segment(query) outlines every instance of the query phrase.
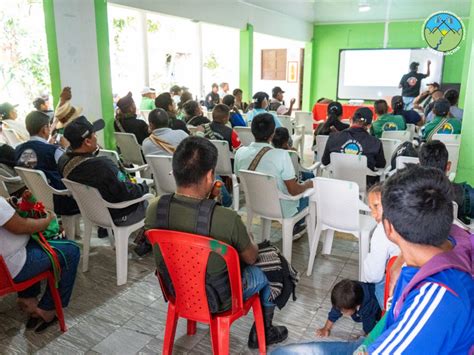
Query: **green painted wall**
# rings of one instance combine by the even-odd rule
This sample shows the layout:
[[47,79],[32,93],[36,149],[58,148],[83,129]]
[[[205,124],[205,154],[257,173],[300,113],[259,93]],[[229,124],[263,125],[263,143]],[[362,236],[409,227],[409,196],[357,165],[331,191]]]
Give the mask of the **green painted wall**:
[[[467,181],[472,186],[474,186],[474,109],[474,47],[472,43],[474,40],[474,26],[470,26],[466,39],[466,42],[470,43],[469,49],[465,54],[465,58],[463,71],[465,88],[463,121],[461,146],[457,172],[456,177],[457,182]],[[471,2],[470,18],[472,21],[474,14],[474,1]]]
[[[323,97],[335,99],[337,94],[337,81],[339,61],[339,49],[369,48],[383,48],[384,30],[384,23],[367,23],[361,24],[315,25],[313,36],[313,52],[312,65],[314,73],[311,94],[311,103],[314,104],[318,98]],[[408,48],[427,47],[421,36],[421,28],[424,21],[405,21],[403,22],[393,22],[389,24],[389,35],[388,48]],[[443,82],[456,83],[461,82],[466,42],[465,40],[462,47],[454,54],[445,58],[443,73]],[[467,21],[463,23],[467,26]]]
[[240,31],[240,58],[239,85],[241,90],[243,90],[243,102],[250,102],[253,94],[252,88],[253,80],[253,27],[251,24],[247,24],[247,28]]
[[59,103],[59,96],[61,92],[61,85],[60,72],[58,52],[55,21],[54,8],[53,0],[43,0],[43,8],[44,12],[45,28],[48,52],[48,56],[50,73],[51,87],[53,99],[53,103],[54,107]]
[[109,42],[108,25],[107,4],[107,0],[94,0],[95,10],[96,31],[99,69],[99,75],[101,98],[102,117],[106,124],[104,131],[104,142],[106,148],[115,150],[116,146],[114,136],[114,119],[113,100],[112,87]]

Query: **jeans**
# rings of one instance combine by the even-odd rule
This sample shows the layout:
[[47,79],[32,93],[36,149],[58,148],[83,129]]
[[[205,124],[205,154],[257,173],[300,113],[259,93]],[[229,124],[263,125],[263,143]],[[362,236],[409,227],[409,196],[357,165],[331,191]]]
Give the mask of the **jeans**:
[[381,309],[384,309],[384,305],[385,287],[385,277],[381,282],[377,283],[375,283],[375,296],[378,302]]
[[409,110],[413,109],[413,103],[415,99],[415,97],[408,97],[404,96],[402,97],[404,104],[404,110],[408,111]]
[[302,171],[301,173],[300,171],[301,181],[305,181],[315,178],[315,177],[314,173],[310,172]]
[[274,303],[270,299],[270,288],[267,277],[264,273],[259,267],[250,265],[245,268],[242,274],[242,280],[243,294],[244,300],[249,298],[258,292],[260,292],[260,297],[261,303],[263,307],[273,307]]
[[[57,252],[61,267],[61,277],[58,289],[61,299],[63,307],[67,307],[71,296],[76,276],[76,272],[80,257],[80,249],[73,241],[50,241],[50,245],[61,252]],[[25,281],[37,275],[46,271],[51,270],[51,263],[50,259],[46,253],[36,241],[30,239],[26,247],[27,255],[25,264],[19,274],[15,277],[14,282],[20,282]],[[50,311],[55,309],[54,303],[48,286],[38,305],[39,309]],[[37,297],[40,293],[40,283],[38,282],[29,288],[18,293],[19,298],[28,298]]]
[[[229,207],[231,206],[233,201],[232,198],[225,185],[223,184],[221,188],[221,192],[222,204],[224,207]],[[216,180],[223,181],[223,180],[219,175],[218,177],[217,175]],[[237,197],[233,197],[235,198],[239,198],[238,195]]]
[[[299,204],[297,208],[297,213],[301,212],[301,211],[309,206],[309,197],[304,197],[299,200]],[[302,219],[295,224],[295,227],[299,226],[305,222],[305,217],[302,218]]]
[[325,354],[338,355],[352,355],[355,350],[363,343],[364,337],[355,341],[350,341],[346,342],[342,341],[333,341],[327,342],[323,341],[306,343],[302,344],[294,344],[281,347],[275,350],[270,354],[275,355],[294,355],[298,354],[313,355],[321,355]]

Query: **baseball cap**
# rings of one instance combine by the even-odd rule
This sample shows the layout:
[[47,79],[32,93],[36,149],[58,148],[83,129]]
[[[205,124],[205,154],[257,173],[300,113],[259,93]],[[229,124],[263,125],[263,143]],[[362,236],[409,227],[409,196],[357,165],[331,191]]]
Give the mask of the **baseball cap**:
[[25,121],[25,126],[27,130],[31,136],[38,134],[41,129],[46,125],[49,125],[50,121],[50,117],[46,114],[40,111],[32,111],[26,116]]
[[365,107],[359,107],[354,114],[353,119],[354,120],[362,121],[368,123],[366,124],[371,124],[373,118],[373,114],[372,112],[369,108]]
[[10,103],[6,102],[0,105],[0,117],[2,118],[6,118],[6,117],[12,110],[18,106],[19,105],[13,105]]
[[272,95],[273,97],[277,95],[279,93],[285,93],[285,91],[283,91],[281,87],[277,86],[273,88],[272,91]]
[[144,87],[141,92],[142,96],[143,95],[151,93],[155,93],[156,92],[154,88],[148,87]]
[[94,132],[100,131],[105,127],[105,123],[103,119],[99,119],[92,123],[88,121],[85,116],[80,116],[67,125],[64,131],[64,137],[74,146],[80,146],[87,137]]
[[450,106],[451,106],[448,100],[444,98],[443,98],[434,102],[433,110],[436,115],[439,116],[443,117],[447,115],[448,114],[450,110]]

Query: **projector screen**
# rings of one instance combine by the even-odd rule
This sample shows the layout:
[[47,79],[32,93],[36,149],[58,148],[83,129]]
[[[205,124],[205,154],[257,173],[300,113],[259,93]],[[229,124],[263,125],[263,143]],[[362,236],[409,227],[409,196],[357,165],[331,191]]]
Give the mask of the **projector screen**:
[[338,89],[337,93],[338,99],[359,99],[374,100],[397,95],[401,95],[401,91],[398,87],[401,77],[408,72],[410,63],[414,61],[420,63],[418,71],[425,74],[427,70],[426,61],[431,60],[431,75],[422,81],[421,90],[423,91],[427,84],[431,82],[436,82],[441,83],[443,62],[443,55],[435,53],[427,49],[353,49],[353,50],[340,50],[338,82]]

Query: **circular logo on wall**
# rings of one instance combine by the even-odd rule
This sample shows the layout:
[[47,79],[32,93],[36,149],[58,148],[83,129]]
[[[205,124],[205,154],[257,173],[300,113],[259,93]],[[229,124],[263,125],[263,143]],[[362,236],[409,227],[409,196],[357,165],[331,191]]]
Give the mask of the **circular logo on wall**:
[[461,41],[464,39],[465,29],[463,22],[458,16],[453,13],[445,11],[441,11],[433,14],[424,22],[422,32],[424,40],[425,40],[430,48],[445,55],[453,54],[459,49]]

